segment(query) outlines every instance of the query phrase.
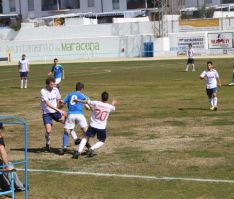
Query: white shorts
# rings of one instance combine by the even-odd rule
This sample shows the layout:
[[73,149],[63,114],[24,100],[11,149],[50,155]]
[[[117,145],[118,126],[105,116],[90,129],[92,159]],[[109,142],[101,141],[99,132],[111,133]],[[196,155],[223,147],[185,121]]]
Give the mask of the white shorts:
[[85,116],[81,114],[72,114],[68,115],[67,119],[66,117],[64,128],[67,129],[74,129],[76,125],[78,125],[82,128],[86,128],[88,126]]
[[55,78],[55,84],[59,84],[61,82],[61,78]]

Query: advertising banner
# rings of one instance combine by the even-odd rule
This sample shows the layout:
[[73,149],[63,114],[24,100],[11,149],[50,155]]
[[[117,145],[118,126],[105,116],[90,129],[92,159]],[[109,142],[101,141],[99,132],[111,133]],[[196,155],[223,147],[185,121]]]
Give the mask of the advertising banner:
[[191,31],[208,30],[219,30],[219,19],[193,19],[191,20],[179,20],[179,31]]
[[233,46],[233,33],[231,32],[223,32],[221,33],[208,33],[208,48],[211,49],[223,49],[232,48]]

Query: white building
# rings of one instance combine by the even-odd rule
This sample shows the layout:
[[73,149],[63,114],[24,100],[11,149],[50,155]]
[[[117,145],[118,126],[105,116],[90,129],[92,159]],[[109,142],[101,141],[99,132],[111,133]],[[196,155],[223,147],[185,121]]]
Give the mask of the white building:
[[17,14],[22,15],[23,18],[36,18],[60,14],[66,14],[74,12],[82,13],[86,13],[90,12],[94,13],[111,12],[125,11],[128,10],[146,8],[147,4],[147,0],[0,0],[0,14]]
[[186,0],[185,5],[186,3],[186,7],[196,7],[207,6],[211,6],[218,5],[219,6],[223,4],[229,4],[234,3],[234,0]]

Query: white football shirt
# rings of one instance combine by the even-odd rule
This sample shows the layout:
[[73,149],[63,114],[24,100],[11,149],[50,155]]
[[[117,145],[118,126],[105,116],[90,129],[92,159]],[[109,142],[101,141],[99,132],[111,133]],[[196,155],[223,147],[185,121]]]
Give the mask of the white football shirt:
[[60,100],[61,98],[61,96],[59,90],[57,88],[53,88],[53,90],[51,91],[49,91],[45,88],[43,88],[40,93],[41,93],[41,108],[43,112],[43,114],[50,113],[54,113],[57,111],[47,106],[45,100],[46,102],[46,100],[50,102],[52,106],[57,107],[57,100]]
[[193,59],[195,52],[193,48],[187,50],[187,55],[189,59]]
[[23,60],[20,60],[19,63],[19,71],[22,72],[28,72],[29,68],[28,65],[29,67],[29,63],[27,59]]
[[214,69],[211,71],[206,71],[208,70],[203,71],[201,75],[200,76],[200,77],[205,78],[205,77],[207,78],[206,83],[206,88],[209,89],[216,88],[217,86],[217,78],[219,78],[219,76],[218,72]]
[[94,128],[101,129],[106,129],[107,124],[107,120],[110,112],[115,111],[115,106],[114,106],[110,104],[99,101],[90,101],[89,99],[88,103],[89,105],[93,105],[94,107],[94,109],[91,116],[90,126]]

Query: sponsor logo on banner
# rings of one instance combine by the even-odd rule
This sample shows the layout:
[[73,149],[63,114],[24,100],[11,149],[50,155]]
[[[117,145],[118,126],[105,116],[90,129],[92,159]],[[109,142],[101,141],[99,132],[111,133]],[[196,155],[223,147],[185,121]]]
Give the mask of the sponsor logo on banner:
[[233,33],[231,32],[227,32],[225,33],[208,33],[208,39],[209,49],[221,49],[232,48],[233,46]]
[[206,30],[219,30],[219,19],[194,19],[190,20],[179,20],[179,30],[182,31],[186,31],[191,30],[189,31]]

